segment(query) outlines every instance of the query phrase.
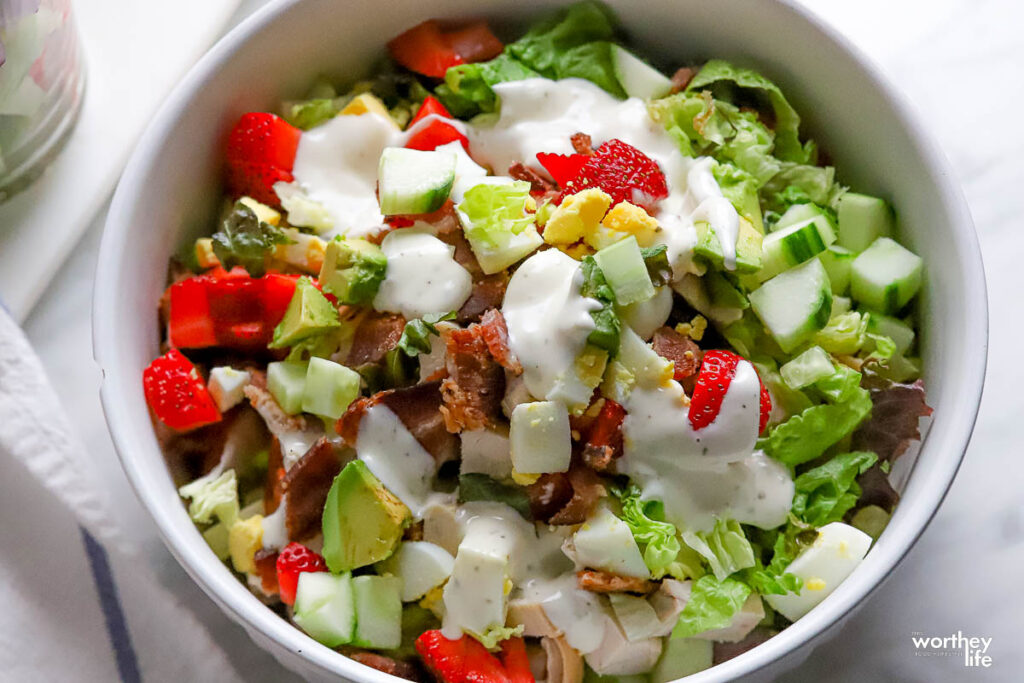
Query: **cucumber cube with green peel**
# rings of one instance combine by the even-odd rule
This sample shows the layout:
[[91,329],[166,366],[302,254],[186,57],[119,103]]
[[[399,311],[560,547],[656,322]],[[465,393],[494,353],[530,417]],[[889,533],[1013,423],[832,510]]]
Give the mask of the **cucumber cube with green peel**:
[[826,220],[834,231],[836,226],[828,212],[824,208],[813,203],[803,203],[791,205],[772,227],[772,231],[778,231],[795,224],[808,220],[821,217]]
[[283,410],[288,414],[293,415],[302,412],[302,407],[308,366],[306,362],[283,361],[269,363],[267,367],[267,389]]
[[393,576],[380,576],[365,575],[352,578],[352,586],[356,615],[356,628],[352,643],[357,646],[378,649],[395,649],[401,645],[402,607],[400,596],[401,580]]
[[764,238],[762,244],[762,267],[757,276],[762,280],[767,280],[784,271],[807,261],[824,252],[836,239],[835,233],[830,221],[824,216],[817,216],[787,226],[771,233]]
[[831,284],[820,260],[812,259],[805,263],[789,270],[769,280],[749,295],[751,307],[783,351],[787,353],[793,352],[827,325],[831,314],[832,302]]
[[349,404],[360,395],[360,375],[352,369],[326,359],[314,357],[309,361],[302,396],[302,410],[308,413],[336,420],[344,413]]
[[381,212],[387,215],[413,215],[429,213],[441,208],[451,192],[455,177],[456,157],[452,153],[440,151],[424,151],[395,147],[386,147],[381,156],[378,171],[378,186]]
[[348,573],[337,575],[325,572],[304,572],[299,574],[294,607],[294,620],[306,633],[319,642],[331,648],[351,642],[355,629],[356,615],[351,577]]
[[832,286],[833,295],[844,295],[848,291],[852,264],[857,254],[850,250],[835,244],[833,244],[818,256],[825,268]]
[[847,192],[840,197],[837,210],[839,226],[838,244],[857,253],[864,251],[879,237],[892,237],[895,220],[892,208],[884,199],[851,192]]
[[903,308],[917,293],[921,286],[923,267],[923,260],[890,238],[882,237],[877,240],[854,260],[851,269],[851,293],[853,298],[871,310],[891,314]]
[[594,257],[612,290],[619,305],[623,306],[648,300],[654,296],[655,290],[635,236],[631,236],[599,250]]

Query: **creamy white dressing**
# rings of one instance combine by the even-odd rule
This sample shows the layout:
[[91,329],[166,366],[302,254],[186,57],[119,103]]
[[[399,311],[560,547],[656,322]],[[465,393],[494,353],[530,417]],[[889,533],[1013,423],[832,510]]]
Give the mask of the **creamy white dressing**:
[[360,115],[342,115],[303,133],[300,139],[292,172],[296,181],[310,199],[321,204],[331,216],[334,225],[332,233],[352,237],[363,237],[379,232],[385,223],[376,194],[378,163],[385,147],[401,145],[402,134],[390,119],[374,113]]
[[524,588],[522,596],[528,600],[539,602],[546,615],[553,625],[563,633],[568,644],[583,654],[587,654],[596,650],[602,642],[604,631],[604,618],[607,612],[597,594],[579,588],[575,572],[569,572],[552,579],[544,579],[533,581]]
[[387,258],[386,275],[373,301],[374,309],[400,313],[407,319],[419,318],[428,313],[444,313],[458,310],[470,296],[473,284],[471,274],[454,259],[455,248],[443,242],[425,230],[410,228],[390,232],[380,246]]
[[756,372],[748,362],[742,361],[738,366],[715,421],[700,430],[694,430],[689,421],[682,388],[674,380],[655,388],[636,387],[626,401],[627,415],[623,424],[624,454],[619,470],[633,479],[643,488],[644,497],[663,501],[667,519],[683,529],[710,530],[716,518],[727,518],[769,529],[784,522],[792,501],[794,487],[788,471],[780,464],[754,449],[757,437],[760,408],[760,387]]
[[575,371],[575,360],[585,346],[587,336],[596,327],[590,313],[601,306],[598,301],[581,295],[582,275],[580,263],[558,250],[551,249],[535,254],[522,263],[510,280],[502,306],[509,334],[509,345],[523,367],[523,378],[528,392],[537,398],[555,400],[562,396],[590,395]]
[[360,422],[356,445],[357,456],[383,484],[391,492],[407,506],[416,518],[420,518],[425,507],[451,496],[432,491],[436,470],[435,460],[413,436],[393,411],[380,403],[368,409]]
[[262,529],[262,548],[267,549],[278,550],[285,547],[289,542],[286,524],[286,519],[287,495],[283,495],[276,511],[264,517],[261,523]]
[[536,78],[498,84],[493,88],[501,100],[500,116],[493,125],[475,124],[466,127],[474,157],[502,173],[518,160],[541,171],[535,157],[538,152],[573,153],[570,137],[579,131],[590,135],[595,147],[608,140],[617,138],[637,148],[657,162],[665,174],[669,195],[659,206],[656,216],[661,227],[656,241],[665,245],[676,278],[693,271],[692,251],[697,241],[694,220],[708,220],[722,243],[728,269],[734,268],[736,239],[738,232],[738,214],[728,201],[720,202],[721,192],[710,171],[712,162],[710,158],[688,159],[681,154],[676,143],[661,125],[651,118],[645,101],[638,98],[619,100],[591,82],[581,79],[552,80]]

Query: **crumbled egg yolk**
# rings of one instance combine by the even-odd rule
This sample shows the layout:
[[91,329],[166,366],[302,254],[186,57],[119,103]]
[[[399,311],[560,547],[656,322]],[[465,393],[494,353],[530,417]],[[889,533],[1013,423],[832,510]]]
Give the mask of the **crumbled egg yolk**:
[[339,115],[352,115],[375,114],[385,118],[393,123],[396,128],[398,128],[398,124],[394,122],[385,104],[378,98],[370,93],[362,93],[350,101],[339,113]]
[[512,471],[511,477],[515,483],[521,486],[529,486],[535,483],[542,476],[538,473],[523,473]]
[[689,323],[680,323],[676,325],[675,329],[678,333],[689,337],[695,341],[701,341],[707,328],[708,324],[707,319],[700,315],[696,315]]
[[545,241],[553,245],[571,245],[584,238],[584,236],[595,231],[611,205],[611,196],[597,188],[589,188],[575,194],[566,196],[545,223],[543,236]]
[[585,242],[590,246],[598,250],[620,241],[632,235],[636,237],[638,244],[642,247],[651,246],[659,229],[658,221],[648,214],[643,208],[624,201],[615,205],[592,230],[588,231],[584,237]]
[[807,589],[813,591],[817,591],[825,589],[827,585],[823,579],[815,577],[808,580],[805,584]]

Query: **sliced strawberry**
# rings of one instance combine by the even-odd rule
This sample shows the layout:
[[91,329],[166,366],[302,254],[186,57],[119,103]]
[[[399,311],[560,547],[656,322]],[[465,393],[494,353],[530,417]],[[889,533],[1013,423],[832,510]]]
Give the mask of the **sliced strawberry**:
[[464,61],[447,41],[436,20],[428,20],[399,35],[388,43],[388,48],[393,59],[399,64],[417,73],[434,78],[443,78],[449,67],[464,63]]
[[324,558],[314,551],[299,543],[292,542],[283,549],[277,557],[276,566],[278,590],[282,601],[286,604],[290,605],[294,604],[299,575],[305,572],[326,572],[327,568]]
[[511,683],[535,683],[535,679],[531,669],[523,638],[510,638],[501,642],[501,660]]
[[559,201],[565,196],[590,187],[597,187],[611,196],[613,205],[625,200],[651,211],[659,200],[669,196],[664,174],[656,162],[634,147],[617,139],[612,139],[599,146],[593,155],[588,157],[574,179],[564,185]]
[[[714,422],[720,411],[722,402],[728,390],[739,363],[745,359],[731,351],[713,350],[705,352],[691,400],[688,416],[694,430],[699,430]],[[771,398],[759,377],[760,389],[760,409],[759,432],[764,430],[771,410]]]
[[416,639],[415,646],[428,669],[443,683],[512,683],[501,662],[478,641],[466,634],[455,640],[448,640],[439,629],[425,632]]
[[258,112],[244,114],[237,122],[229,135],[225,152],[228,191],[235,196],[248,195],[263,203],[273,206],[279,206],[279,200],[272,186],[277,181],[290,182],[294,179],[292,170],[301,134],[300,130],[273,114]]
[[564,155],[551,153],[537,153],[537,160],[545,169],[559,186],[564,188],[568,183],[577,177],[589,157],[581,154]]
[[467,63],[486,61],[498,56],[504,50],[504,45],[491,31],[485,21],[478,21],[463,28],[445,32],[443,37],[447,43],[462,60]]
[[144,394],[148,405],[159,420],[174,430],[186,431],[220,421],[221,415],[214,402],[203,379],[189,359],[175,348],[166,354],[154,360],[143,373]]
[[[444,106],[433,96],[427,96],[417,113],[410,122],[408,129],[412,134],[405,144],[406,148],[424,151],[431,151],[442,145],[455,141],[460,142],[465,150],[469,152],[469,142],[467,137],[456,127],[443,121],[436,117],[447,118],[453,118]],[[419,123],[432,114],[436,116],[428,122]]]
[[408,128],[412,127],[417,123],[432,114],[448,118],[453,118],[450,113],[438,99],[431,95],[427,95],[416,114],[409,122]]

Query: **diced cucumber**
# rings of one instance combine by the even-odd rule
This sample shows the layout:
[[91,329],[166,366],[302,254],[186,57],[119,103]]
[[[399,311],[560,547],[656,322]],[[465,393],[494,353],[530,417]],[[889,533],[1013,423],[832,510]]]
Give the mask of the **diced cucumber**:
[[709,640],[703,640],[692,638],[683,638],[679,639],[667,639],[659,660],[650,674],[650,683],[668,683],[688,676],[710,668],[713,664],[713,655],[714,643]]
[[594,257],[606,280],[613,291],[618,304],[622,306],[645,301],[654,296],[655,290],[635,236],[631,235],[625,239],[599,250]]
[[780,367],[780,375],[787,385],[794,390],[799,390],[833,374],[835,370],[833,363],[828,353],[818,346],[813,346]]
[[856,258],[856,254],[850,250],[835,244],[833,244],[818,257],[822,262],[829,276],[833,293],[837,295],[843,295],[849,290],[850,272],[853,260]]
[[784,352],[789,353],[811,338],[828,323],[831,313],[832,299],[831,286],[824,268],[819,260],[813,258],[802,265],[787,271],[767,281],[758,289],[751,293],[749,297],[752,308]]
[[877,313],[869,313],[868,331],[873,334],[886,336],[893,340],[898,355],[903,355],[907,353],[914,343],[915,335],[914,329],[902,320],[889,316]]
[[758,275],[761,280],[766,280],[794,266],[799,265],[825,251],[837,238],[829,220],[824,216],[817,216],[788,226],[775,231],[764,237],[762,245],[762,267]]
[[352,591],[354,599],[356,615],[356,628],[352,643],[357,646],[379,649],[395,649],[401,645],[402,606],[400,595],[401,582],[397,577],[385,576],[362,575],[352,579]]
[[790,206],[774,225],[772,231],[777,231],[798,223],[808,220],[820,217],[825,218],[834,229],[835,227],[833,220],[826,210],[814,203],[803,203]]
[[302,572],[299,576],[294,607],[294,620],[306,633],[319,642],[332,648],[351,642],[354,633],[356,616],[354,605],[351,577],[348,573],[337,575],[325,572]]
[[[736,248],[735,271],[741,273],[755,273],[762,267],[762,244],[763,236],[753,226],[749,221],[741,217],[737,237]],[[698,240],[694,248],[694,253],[704,258],[715,268],[719,270],[725,269],[723,251],[717,235],[713,227],[707,222],[697,222],[696,227]]]
[[916,295],[921,285],[923,265],[922,259],[889,238],[883,237],[878,239],[854,260],[851,270],[851,291],[853,298],[870,309],[888,314],[900,310]]
[[839,225],[838,244],[857,253],[864,251],[879,237],[891,237],[893,233],[894,217],[892,209],[884,199],[847,191],[839,200],[837,213]]
[[285,412],[293,415],[301,412],[304,394],[308,364],[304,362],[284,361],[269,363],[267,367],[267,388],[270,393]]
[[448,197],[454,184],[456,159],[452,153],[433,151],[422,151],[388,146],[382,153],[378,170],[380,209],[386,215],[427,214],[440,208]]
[[309,362],[305,379],[301,406],[303,411],[335,420],[341,417],[348,405],[360,395],[360,375],[352,369],[326,359],[314,357]]
[[540,401],[517,405],[513,411],[510,422],[510,449],[514,472],[529,474],[564,472],[569,470],[572,446],[568,413],[564,404],[554,401]]
[[852,301],[849,297],[834,295],[831,312],[830,319],[839,315],[849,312],[852,306]]
[[611,59],[614,72],[621,86],[628,96],[644,99],[654,99],[668,95],[672,88],[672,83],[670,79],[625,49],[617,45],[613,45],[611,49]]

